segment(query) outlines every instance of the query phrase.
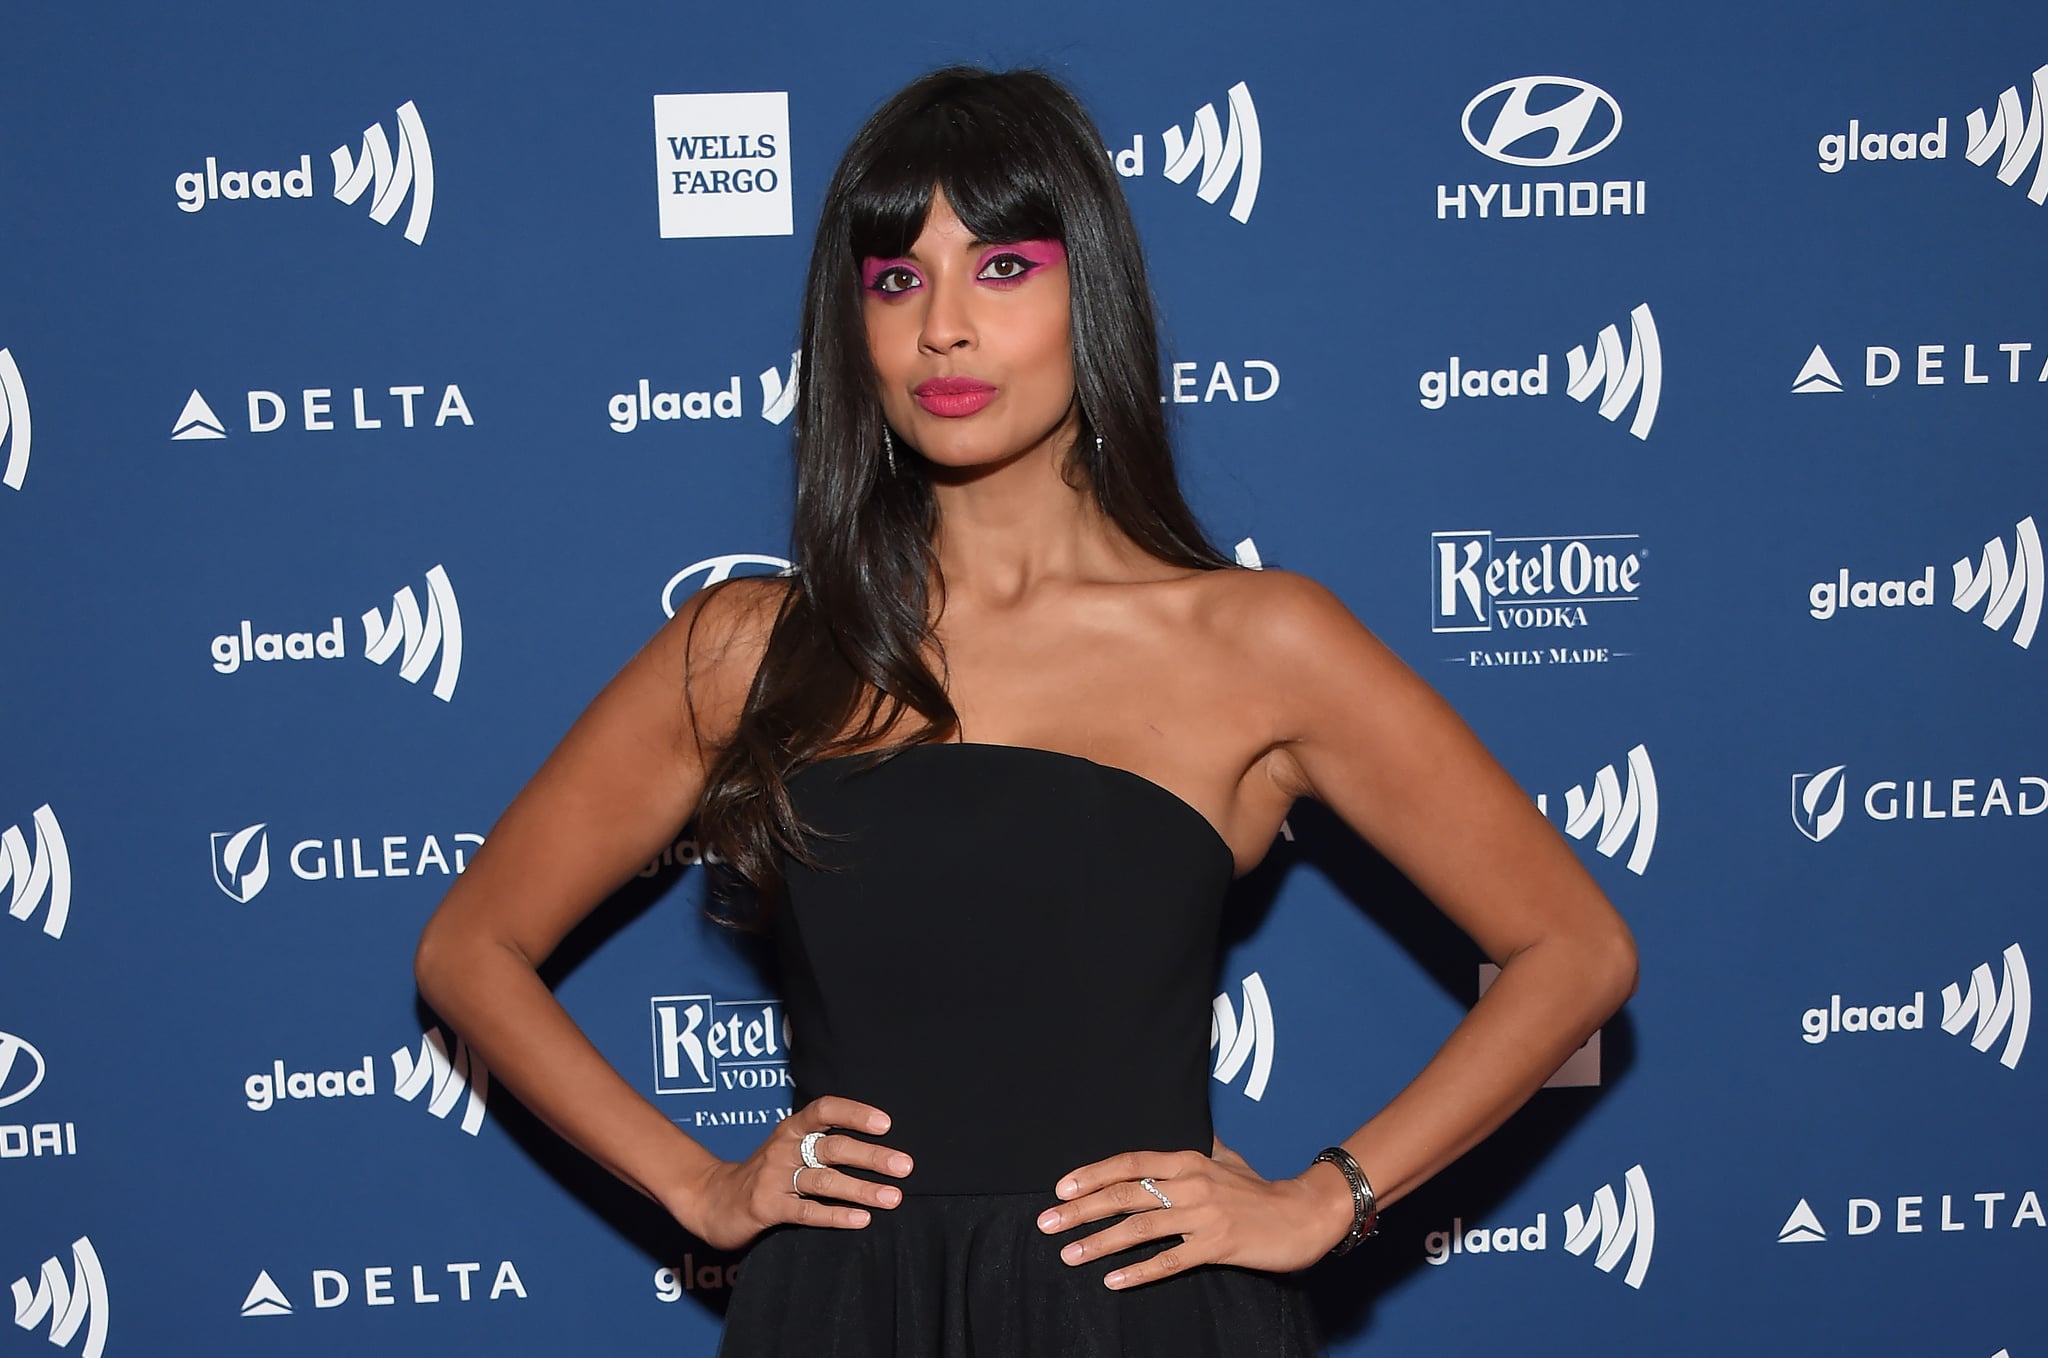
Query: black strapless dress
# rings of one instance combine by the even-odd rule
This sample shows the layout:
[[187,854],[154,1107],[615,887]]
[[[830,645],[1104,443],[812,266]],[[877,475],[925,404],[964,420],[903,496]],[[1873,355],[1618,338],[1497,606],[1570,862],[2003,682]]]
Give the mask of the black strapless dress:
[[791,795],[814,826],[853,838],[814,841],[835,873],[784,860],[790,895],[777,925],[796,1107],[831,1093],[885,1109],[893,1127],[877,1140],[911,1155],[916,1168],[905,1180],[847,1170],[902,1187],[905,1199],[856,1230],[779,1226],[756,1239],[737,1270],[720,1358],[1023,1358],[1027,1355],[1294,1358],[1323,1352],[1306,1294],[1295,1277],[1208,1264],[1124,1291],[1105,1287],[1104,1275],[1170,1245],[1171,1237],[1072,1267],[1058,1257],[1063,1245],[1113,1224],[1115,1217],[1048,1236],[1034,1224],[1065,1172],[1124,1150],[1211,1150],[1209,1039],[1222,901],[1235,869],[1232,852],[1208,819],[1169,790],[1128,770],[1041,748],[954,742],[913,747],[868,770],[845,757],[810,764],[791,778]]

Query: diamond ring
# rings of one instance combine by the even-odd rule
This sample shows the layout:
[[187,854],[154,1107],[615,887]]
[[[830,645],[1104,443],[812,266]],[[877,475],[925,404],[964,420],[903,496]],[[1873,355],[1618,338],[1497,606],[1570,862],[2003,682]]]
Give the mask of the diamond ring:
[[1156,1198],[1163,1208],[1172,1208],[1172,1203],[1165,1193],[1159,1188],[1151,1177],[1144,1177],[1139,1182],[1139,1186]]
[[799,1149],[805,1167],[821,1169],[827,1167],[816,1155],[816,1145],[827,1134],[822,1131],[811,1131],[801,1138]]

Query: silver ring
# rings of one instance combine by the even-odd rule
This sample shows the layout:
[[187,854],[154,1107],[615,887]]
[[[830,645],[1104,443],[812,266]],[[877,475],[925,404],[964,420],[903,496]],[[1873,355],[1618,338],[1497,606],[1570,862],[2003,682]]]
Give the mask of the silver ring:
[[799,1148],[805,1167],[818,1169],[827,1168],[826,1164],[817,1158],[815,1149],[818,1143],[827,1134],[822,1131],[812,1131],[802,1137]]
[[811,1166],[799,1165],[792,1171],[792,1191],[794,1195],[801,1197],[806,1196],[798,1185],[798,1179],[803,1170]]
[[1156,1198],[1163,1208],[1171,1208],[1172,1204],[1167,1195],[1159,1188],[1150,1176],[1139,1180],[1139,1186]]

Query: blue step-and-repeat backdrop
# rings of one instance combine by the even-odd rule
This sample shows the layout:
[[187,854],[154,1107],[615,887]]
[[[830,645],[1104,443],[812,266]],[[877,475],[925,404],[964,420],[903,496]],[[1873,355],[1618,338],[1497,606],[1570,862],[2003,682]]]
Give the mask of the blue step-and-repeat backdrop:
[[[2048,15],[2036,4],[1450,5],[837,6],[16,7],[0,41],[0,713],[0,1351],[0,1355],[711,1352],[735,1269],[527,1115],[413,991],[417,932],[508,801],[587,701],[679,602],[714,578],[786,565],[798,294],[823,185],[851,133],[889,92],[936,64],[1044,64],[1074,84],[1098,120],[1156,268],[1181,466],[1191,499],[1219,544],[1325,582],[1466,716],[1605,886],[1641,944],[1640,994],[1495,1137],[1388,1212],[1379,1238],[1312,1273],[1335,1353],[2048,1355],[2047,1039],[2029,1045],[2032,968],[2048,965],[2043,522],[2048,522]],[[1483,956],[1333,816],[1301,802],[1260,870],[1238,884],[1213,1026],[1218,1130],[1269,1175],[1291,1174],[1400,1090],[1489,983]],[[655,1105],[722,1156],[743,1156],[792,1101],[763,950],[709,923],[690,826],[603,906],[545,968],[570,1013]]]

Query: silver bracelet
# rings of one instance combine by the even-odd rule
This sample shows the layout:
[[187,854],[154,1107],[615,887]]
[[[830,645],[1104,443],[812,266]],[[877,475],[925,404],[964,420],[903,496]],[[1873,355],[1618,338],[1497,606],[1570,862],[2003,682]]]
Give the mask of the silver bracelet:
[[1337,1166],[1347,1179],[1353,1197],[1354,1219],[1350,1232],[1329,1251],[1332,1256],[1340,1256],[1351,1250],[1364,1238],[1378,1233],[1374,1193],[1354,1157],[1341,1146],[1331,1146],[1320,1152],[1312,1163],[1327,1161]]

